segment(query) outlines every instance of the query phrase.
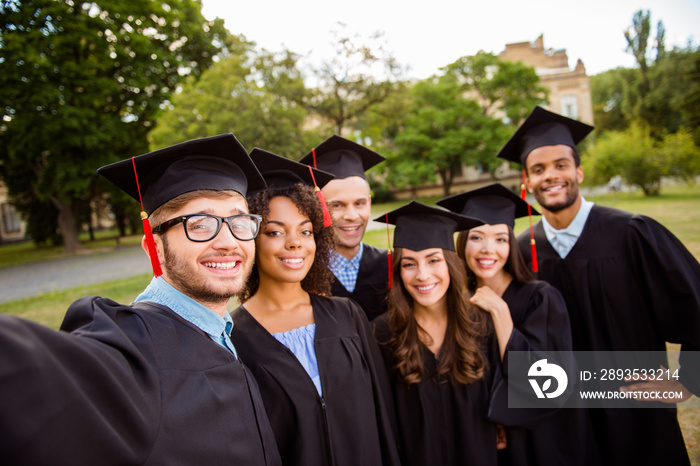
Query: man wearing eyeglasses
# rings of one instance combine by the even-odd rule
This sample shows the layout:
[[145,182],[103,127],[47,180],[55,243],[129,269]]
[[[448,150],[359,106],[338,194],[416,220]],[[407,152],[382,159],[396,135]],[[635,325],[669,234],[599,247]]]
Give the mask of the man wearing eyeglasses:
[[260,217],[248,213],[245,196],[248,189],[260,189],[266,184],[247,153],[232,134],[190,141],[100,168],[98,172],[140,202],[148,216],[143,244],[154,268],[154,279],[129,307],[104,298],[89,296],[72,303],[58,332],[14,317],[0,316],[0,464],[115,464],[220,464],[281,465],[275,441],[253,376],[238,359],[229,335],[234,325],[227,311],[228,299],[242,289],[252,267]]

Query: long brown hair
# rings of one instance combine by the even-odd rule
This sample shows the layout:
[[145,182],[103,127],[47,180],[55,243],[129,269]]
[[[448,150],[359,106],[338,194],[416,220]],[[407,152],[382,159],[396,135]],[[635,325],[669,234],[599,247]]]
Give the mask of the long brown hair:
[[[446,293],[447,297],[448,322],[445,337],[439,353],[439,362],[436,377],[458,383],[467,384],[480,379],[488,368],[481,351],[482,341],[489,329],[485,313],[469,302],[470,295],[466,286],[466,268],[463,262],[455,252],[442,249],[446,261],[450,278],[450,284]],[[392,272],[394,285],[389,294],[388,318],[393,337],[388,343],[392,347],[397,369],[402,375],[406,384],[410,385],[422,381],[425,376],[419,334],[423,331],[417,323],[413,313],[413,300],[400,277],[402,249],[397,247],[394,251]]]
[[[313,226],[314,240],[316,244],[316,250],[313,263],[306,276],[301,283],[303,290],[309,293],[323,295],[330,295],[330,282],[332,278],[332,273],[328,267],[334,242],[331,228],[324,228],[323,213],[320,202],[313,188],[300,183],[298,183],[288,188],[280,189],[271,187],[259,192],[248,198],[250,212],[263,216],[263,226],[268,219],[270,201],[276,197],[287,197],[295,204],[301,213],[309,218]],[[244,289],[237,296],[240,302],[244,302],[257,292],[259,285],[259,272],[255,264]]]
[[[524,284],[534,279],[533,275],[528,267],[514,235],[513,228],[508,225],[509,237],[509,256],[503,269],[510,274],[517,283]],[[464,261],[466,269],[468,288],[473,293],[476,288],[476,276],[466,264],[466,256],[465,251],[468,240],[469,231],[460,231],[457,238],[456,243],[457,255]]]

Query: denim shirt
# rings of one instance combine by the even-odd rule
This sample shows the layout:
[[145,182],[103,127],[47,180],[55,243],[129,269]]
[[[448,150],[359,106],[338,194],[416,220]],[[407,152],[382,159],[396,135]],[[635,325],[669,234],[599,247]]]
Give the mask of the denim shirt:
[[231,316],[226,312],[223,317],[173,287],[161,277],[154,277],[144,291],[134,301],[150,301],[165,306],[206,333],[211,339],[231,352],[237,357],[237,353],[230,339],[230,335],[234,325]]

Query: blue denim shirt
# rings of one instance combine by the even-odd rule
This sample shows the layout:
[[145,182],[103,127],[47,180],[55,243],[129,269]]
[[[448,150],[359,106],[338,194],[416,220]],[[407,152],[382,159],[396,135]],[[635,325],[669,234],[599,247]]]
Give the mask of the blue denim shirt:
[[234,325],[231,316],[227,313],[222,317],[210,309],[176,289],[168,283],[161,277],[154,277],[150,283],[142,293],[138,295],[135,301],[150,301],[165,306],[202,330],[214,341],[230,351],[237,357],[237,353],[230,339],[230,335]]

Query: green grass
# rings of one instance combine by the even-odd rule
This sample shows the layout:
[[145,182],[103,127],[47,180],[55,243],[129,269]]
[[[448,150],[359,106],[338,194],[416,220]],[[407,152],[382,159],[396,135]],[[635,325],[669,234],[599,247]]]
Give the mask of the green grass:
[[[661,197],[645,198],[640,192],[618,193],[586,197],[599,204],[614,207],[631,212],[650,216],[663,224],[678,237],[696,257],[700,259],[700,185],[664,187]],[[0,304],[0,313],[10,314],[36,321],[53,328],[58,328],[67,308],[72,301],[86,295],[98,295],[108,297],[122,303],[129,303],[140,293],[150,280],[150,275],[141,275],[131,278],[44,294],[34,297]],[[700,466],[700,399],[694,398],[680,405],[679,418],[692,464]],[[62,248],[35,248],[30,244],[0,245],[0,267],[19,263],[63,257]],[[387,234],[385,229],[366,232],[365,241],[379,247],[387,248]],[[87,249],[97,252],[117,246],[115,238],[105,233],[106,238],[99,239],[93,243],[84,243]],[[403,205],[408,201],[397,201],[390,203],[372,205],[372,219]],[[516,222],[515,232],[519,233],[528,227],[528,218],[522,218]],[[134,244],[140,241],[139,236],[120,239],[122,244]],[[426,198],[419,200],[431,206],[437,198]],[[234,300],[230,305],[230,310],[237,305]],[[672,344],[669,349],[677,349]]]

